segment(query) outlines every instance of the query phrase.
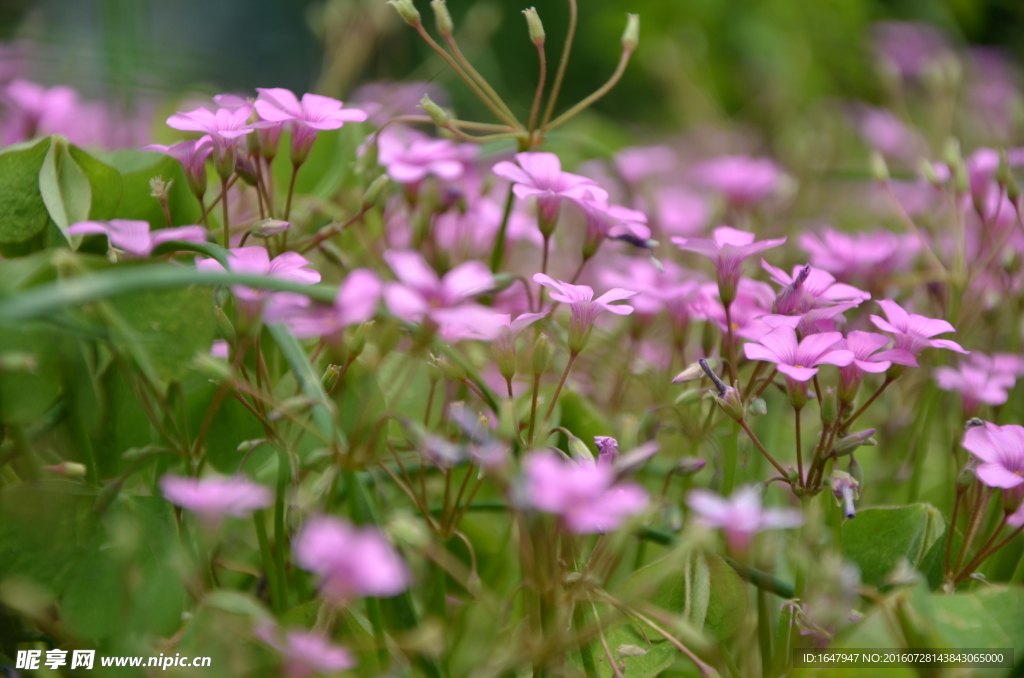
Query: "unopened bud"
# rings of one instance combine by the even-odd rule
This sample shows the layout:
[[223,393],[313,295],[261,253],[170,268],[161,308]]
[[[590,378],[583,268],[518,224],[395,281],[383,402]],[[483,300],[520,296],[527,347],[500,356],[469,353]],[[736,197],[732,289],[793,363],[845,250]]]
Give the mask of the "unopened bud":
[[385,174],[375,179],[367,188],[362,201],[363,208],[368,209],[378,204],[384,191],[390,183],[390,178]]
[[342,366],[331,364],[326,369],[321,379],[322,386],[325,392],[329,394],[333,392],[337,385],[342,371]]
[[533,375],[536,376],[543,374],[546,370],[550,359],[551,352],[550,345],[547,335],[541,334],[534,343],[532,354],[532,365]]
[[402,512],[389,520],[385,528],[387,533],[396,544],[417,550],[424,548],[431,542],[430,532],[422,519],[409,513]]
[[969,462],[961,471],[958,475],[956,482],[956,492],[961,493],[967,491],[973,485],[976,478],[976,474],[974,464]]
[[361,355],[365,349],[368,335],[374,326],[374,321],[368,321],[359,325],[351,335],[347,345],[350,354],[348,359],[353,360]]
[[[673,378],[672,383],[677,384],[701,379],[705,377],[704,369],[699,362],[694,362],[681,372],[677,376]],[[718,368],[718,361],[712,357],[703,361],[712,369]]]
[[193,367],[215,381],[220,382],[228,381],[231,377],[231,372],[225,360],[216,358],[204,353],[198,353],[193,360]]
[[946,141],[943,151],[944,160],[951,170],[963,163],[960,143],[957,138],[953,137]]
[[450,36],[454,30],[454,25],[450,14],[446,5],[446,0],[432,0],[431,7],[434,12],[437,30],[440,35],[446,37]]
[[438,368],[446,378],[456,382],[461,382],[467,379],[468,376],[465,370],[445,356],[442,355],[434,357],[434,362]]
[[686,389],[676,398],[675,403],[677,405],[690,405],[701,401],[707,393],[706,389],[700,388]]
[[747,412],[753,416],[763,416],[767,414],[767,406],[764,398],[754,398],[749,402]]
[[838,420],[839,412],[837,392],[834,387],[829,386],[824,389],[822,397],[821,412],[821,418],[824,423],[829,425],[833,424]]
[[516,418],[515,401],[511,398],[504,398],[501,403],[498,421],[498,435],[504,440],[513,440],[517,438],[519,434],[517,416]]
[[518,277],[508,273],[495,273],[493,276],[493,284],[489,291],[489,294],[494,295],[501,293],[511,287],[519,279]]
[[918,166],[922,176],[935,188],[941,188],[942,182],[932,162],[926,159],[920,161],[919,166]]
[[66,461],[56,465],[43,466],[42,469],[54,472],[68,478],[84,478],[87,472],[87,468],[83,464]]
[[437,127],[446,128],[450,126],[450,117],[447,112],[430,99],[429,95],[424,95],[418,107],[425,111]]
[[955,187],[958,194],[966,194],[969,190],[969,174],[963,161],[961,161],[959,165],[956,166],[954,173]]
[[243,441],[237,446],[236,450],[240,453],[247,454],[269,441],[265,438],[260,438],[258,439],[254,439]]
[[847,470],[850,475],[858,484],[858,491],[864,484],[864,476],[863,469],[856,459],[854,455],[851,454],[849,464],[848,462]]
[[[235,162],[235,171],[244,182],[250,186],[256,186],[258,182],[255,168],[248,158],[242,155],[237,155]],[[254,133],[247,136],[256,136]]]
[[535,8],[532,7],[522,11],[525,17],[528,25],[529,35],[531,40],[535,45],[540,46],[544,44],[546,37],[544,28],[540,18]]
[[640,20],[639,15],[635,14],[627,14],[627,25],[622,37],[622,43],[624,50],[631,52],[637,48],[639,40]]
[[233,324],[221,307],[217,305],[215,313],[216,320],[217,336],[230,344],[234,344],[236,340],[236,333]]
[[682,477],[686,477],[694,475],[703,469],[706,465],[706,460],[698,457],[684,457],[676,462],[675,467],[675,473]]
[[265,219],[255,223],[250,230],[252,235],[265,238],[282,234],[290,229],[290,222],[274,219]]
[[561,429],[568,439],[568,449],[572,457],[577,460],[583,460],[591,462],[595,461],[594,457],[587,445],[579,438],[564,429]]
[[735,421],[740,422],[744,419],[744,408],[741,397],[737,390],[732,387],[727,387],[724,395],[716,397],[716,401],[725,413]]
[[834,443],[832,453],[837,457],[849,454],[862,445],[873,446],[875,443],[871,440],[871,436],[875,433],[875,429],[867,429],[867,430],[851,433],[841,438]]
[[872,151],[870,158],[870,170],[874,179],[881,182],[887,182],[890,176],[888,167],[883,155],[877,151]]
[[403,20],[410,25],[418,27],[421,23],[421,18],[420,14],[411,0],[388,0],[388,4],[393,5]]

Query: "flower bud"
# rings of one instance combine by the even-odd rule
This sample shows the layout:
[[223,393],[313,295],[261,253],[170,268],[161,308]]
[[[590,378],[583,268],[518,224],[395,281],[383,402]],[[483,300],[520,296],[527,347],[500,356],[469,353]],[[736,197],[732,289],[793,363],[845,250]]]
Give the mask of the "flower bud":
[[510,288],[519,278],[509,273],[495,273],[493,276],[493,285],[487,293],[491,295],[496,295]]
[[232,345],[236,342],[236,333],[233,324],[221,307],[217,305],[215,313],[216,320],[217,336]]
[[858,493],[860,487],[862,487],[864,483],[864,476],[863,469],[851,453],[847,469],[847,470],[850,475],[858,484]]
[[698,364],[707,377],[712,381],[717,392],[718,397],[724,397],[727,392],[727,385],[719,378],[706,359],[698,359]]
[[705,356],[712,354],[716,343],[715,331],[713,327],[714,323],[708,322],[704,322],[701,337],[701,345],[702,351]]
[[753,398],[748,405],[747,412],[753,416],[763,416],[767,414],[767,406],[765,400],[762,398]]
[[627,25],[622,37],[622,43],[624,50],[631,52],[637,48],[639,40],[640,20],[639,15],[635,14],[627,14]]
[[872,151],[869,162],[871,174],[875,180],[882,182],[887,182],[890,177],[888,166],[883,155],[877,151]]
[[388,4],[392,4],[405,22],[412,26],[418,26],[422,23],[420,14],[411,0],[388,0]]
[[833,446],[832,453],[838,457],[849,454],[862,445],[871,446],[875,444],[871,437],[875,432],[875,429],[867,429],[867,430],[851,433],[837,440]]
[[595,461],[594,457],[587,445],[579,438],[564,429],[561,429],[566,436],[568,441],[568,449],[572,457],[577,460],[593,462]]
[[824,423],[829,425],[833,424],[838,420],[839,412],[837,392],[834,387],[829,386],[824,389],[822,398],[821,413],[821,418]]
[[677,461],[675,465],[675,473],[682,477],[688,477],[694,475],[703,469],[706,465],[706,460],[698,457],[684,457]]
[[746,470],[752,454],[753,448],[753,441],[745,431],[739,430],[737,437],[737,462],[741,470]]
[[943,183],[938,175],[932,162],[926,159],[922,159],[919,164],[918,168],[924,178],[935,188],[941,188],[942,184]]
[[535,45],[540,46],[544,44],[546,37],[545,31],[540,18],[535,8],[531,7],[523,11],[528,25],[529,35],[531,40]]
[[843,511],[846,518],[851,519],[855,517],[855,511],[854,500],[859,498],[859,481],[849,473],[837,470],[833,472],[830,484],[834,495],[841,506],[843,506]]
[[258,439],[253,439],[244,441],[239,444],[236,449],[239,453],[247,454],[269,441],[265,438],[260,438]]
[[700,388],[686,389],[676,398],[675,403],[677,405],[683,405],[687,406],[701,401],[707,393],[706,389]]
[[290,222],[274,219],[265,219],[255,223],[249,232],[254,236],[267,238],[273,236],[282,234],[290,229]]
[[434,12],[437,30],[440,35],[446,37],[450,36],[454,30],[454,25],[450,14],[446,5],[446,0],[431,0],[431,7]]
[[949,167],[952,170],[962,164],[963,160],[962,156],[960,143],[957,138],[951,137],[946,142],[943,149],[943,157],[945,162]]
[[418,107],[425,111],[437,127],[446,128],[450,126],[450,117],[447,112],[430,99],[429,95],[424,95]]
[[958,493],[967,491],[973,484],[976,478],[976,474],[972,464],[967,464],[958,475],[956,482],[956,490]]
[[342,366],[332,364],[328,366],[321,379],[322,386],[325,392],[329,394],[333,392],[337,385],[342,371]]
[[744,419],[744,407],[740,395],[736,389],[730,386],[726,388],[725,394],[721,396],[716,397],[716,401],[725,413],[735,421],[740,422]]
[[511,380],[514,376],[516,372],[517,364],[515,348],[515,340],[508,328],[503,327],[499,330],[500,334],[492,344],[492,349],[499,369],[499,373],[507,380]]
[[365,349],[368,335],[375,324],[373,320],[360,324],[352,333],[347,343],[347,347],[349,351],[349,359],[353,360],[361,355]]
[[213,153],[215,169],[220,179],[224,182],[228,181],[235,171],[236,167],[235,159],[236,155],[236,147],[232,144],[228,144],[221,153]]
[[467,379],[468,376],[465,370],[445,356],[442,355],[434,357],[434,362],[438,368],[446,378],[456,382],[461,382]]
[[[235,171],[244,182],[250,186],[256,186],[258,181],[255,168],[248,158],[239,154],[235,161]],[[247,136],[256,136],[254,133]]]
[[66,461],[56,465],[46,466],[41,467],[42,469],[54,472],[68,478],[82,478],[86,476],[87,468],[83,464]]
[[[688,367],[673,378],[672,383],[677,384],[702,379],[705,375],[704,369],[699,362],[693,362]],[[718,361],[714,358],[709,358],[704,361],[710,368],[714,369],[718,367]]]
[[498,435],[504,440],[513,440],[517,438],[519,433],[514,400],[511,398],[504,398],[501,403],[498,421]]
[[204,374],[208,377],[218,382],[223,382],[231,379],[231,372],[225,360],[213,357],[204,353],[198,353],[193,360],[193,367]]
[[533,375],[536,376],[543,374],[546,370],[550,359],[551,348],[546,334],[540,334],[534,344],[532,355],[532,365]]
[[379,202],[384,191],[390,182],[389,176],[385,174],[378,177],[368,186],[362,200],[362,208],[368,209],[374,206]]

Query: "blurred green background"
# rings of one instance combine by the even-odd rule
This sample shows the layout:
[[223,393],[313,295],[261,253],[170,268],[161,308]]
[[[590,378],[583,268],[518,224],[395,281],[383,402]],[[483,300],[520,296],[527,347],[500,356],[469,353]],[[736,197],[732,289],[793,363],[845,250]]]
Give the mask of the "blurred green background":
[[[880,20],[926,21],[941,28],[953,46],[982,45],[1000,48],[1018,62],[1024,55],[1024,1],[1006,0],[581,0],[579,32],[562,103],[572,103],[601,84],[614,67],[627,11],[642,16],[642,44],[622,84],[598,106],[599,111],[631,124],[671,130],[726,116],[748,121],[769,133],[790,115],[825,97],[879,99],[868,27]],[[74,84],[88,96],[128,100],[178,93],[193,86],[206,91],[246,91],[258,86],[281,86],[345,97],[360,83],[381,79],[420,78],[451,86],[454,103],[463,116],[488,117],[382,0],[0,0],[0,38],[22,42],[25,75],[44,82]],[[536,56],[520,14],[525,0],[448,0],[464,50],[519,110],[527,111],[536,75]],[[557,60],[567,21],[566,2],[545,0],[538,8],[547,29],[549,61]],[[432,27],[428,2],[419,0],[418,6]]]

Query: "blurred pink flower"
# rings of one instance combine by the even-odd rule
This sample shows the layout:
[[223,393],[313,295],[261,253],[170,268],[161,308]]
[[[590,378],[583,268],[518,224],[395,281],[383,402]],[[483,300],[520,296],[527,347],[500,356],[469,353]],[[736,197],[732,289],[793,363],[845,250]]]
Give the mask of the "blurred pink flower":
[[1024,427],[1017,425],[999,426],[990,422],[984,422],[983,426],[971,427],[964,435],[963,446],[982,462],[975,470],[977,477],[986,485],[997,488],[1010,489],[1021,487],[1024,483]]
[[634,257],[619,257],[614,266],[601,269],[598,276],[603,285],[610,288],[633,287],[638,293],[631,302],[637,314],[649,318],[665,309],[676,322],[684,324],[694,315],[694,307],[699,297],[701,285],[701,276],[684,269],[673,261],[662,262],[663,270],[658,270],[649,259]]
[[689,172],[691,179],[698,184],[724,194],[731,202],[742,205],[749,205],[760,201],[775,193],[780,186],[784,175],[776,163],[768,159],[743,156],[724,156],[695,165]]
[[459,144],[447,139],[436,139],[407,128],[397,128],[392,126],[384,129],[378,136],[378,161],[386,169],[388,176],[395,181],[402,184],[415,184],[423,180],[428,176],[434,176],[446,181],[458,180],[466,173],[468,164],[477,156],[479,148],[470,144]]
[[763,508],[761,492],[756,486],[748,486],[737,489],[728,499],[708,490],[700,489],[691,490],[687,497],[687,504],[696,512],[698,522],[708,527],[723,530],[729,547],[737,551],[746,551],[756,533],[768,530],[794,528],[803,524],[803,517],[799,510],[787,508]]
[[553,300],[570,305],[571,312],[569,345],[571,352],[577,353],[582,350],[588,340],[596,317],[605,310],[618,315],[630,315],[634,310],[632,306],[625,304],[613,304],[612,302],[630,299],[638,293],[615,287],[596,299],[593,299],[593,290],[590,286],[577,285],[555,280],[546,274],[538,273],[533,276],[535,282],[552,290],[550,295]]
[[151,233],[149,222],[134,220],[113,219],[107,222],[89,221],[75,223],[67,228],[68,235],[85,235],[102,234],[107,236],[111,245],[134,257],[148,257],[154,248],[167,241],[177,240],[200,243],[206,242],[207,236],[206,229],[199,225],[161,229]]
[[[479,316],[492,314],[490,310],[468,301],[474,297],[487,292],[494,287],[494,277],[488,268],[479,261],[470,261],[459,265],[441,277],[429,266],[420,253],[412,250],[388,250],[383,256],[399,281],[384,284],[384,297],[389,310],[400,319],[410,322],[421,323],[428,319],[445,331],[458,333],[458,328],[474,325]],[[448,338],[457,338],[454,334]]]
[[842,366],[849,365],[854,359],[854,354],[850,350],[834,348],[843,335],[837,332],[827,332],[808,336],[798,343],[795,329],[782,325],[761,337],[758,343],[748,343],[744,345],[744,352],[748,359],[775,363],[781,373],[798,382],[807,382],[818,372],[817,366],[824,364]]
[[207,187],[206,162],[213,150],[213,143],[210,135],[205,135],[197,140],[189,140],[169,146],[165,145],[155,144],[145,146],[140,150],[158,152],[171,157],[178,161],[183,167],[187,183],[192,193],[200,197],[204,195]]
[[[770,313],[772,304],[776,295],[769,284],[743,277],[739,283],[736,296],[730,307],[730,318],[734,335],[751,340],[756,340],[773,329],[759,320]],[[695,314],[702,316],[715,323],[722,332],[726,333],[729,329],[726,322],[725,310],[719,297],[719,288],[715,283],[701,285],[700,295],[694,306]]]
[[344,648],[333,645],[324,637],[314,632],[302,631],[287,631],[282,641],[280,630],[271,621],[256,625],[256,635],[270,646],[282,654],[284,674],[289,678],[307,678],[314,674],[331,674],[356,667],[356,662]]
[[876,23],[871,29],[876,49],[887,65],[895,69],[905,77],[912,78],[920,76],[943,55],[948,52],[948,47],[945,39],[937,29],[927,24],[891,21]]
[[876,333],[860,331],[850,331],[845,339],[841,339],[836,345],[839,348],[847,349],[853,353],[854,359],[851,363],[840,370],[844,380],[861,377],[866,373],[882,373],[889,369],[893,362],[902,365],[916,367],[917,363],[913,355],[907,351],[902,349],[881,350],[889,344],[890,338]]
[[1007,401],[1009,390],[1013,388],[1021,370],[1020,357],[1007,354],[1001,354],[991,357],[973,351],[968,358],[956,368],[950,367],[939,367],[934,370],[934,376],[941,390],[960,392],[964,411],[970,417],[976,413],[979,404],[1002,405]]
[[6,111],[3,142],[8,144],[57,133],[67,133],[73,121],[79,104],[77,91],[69,87],[59,86],[48,88],[36,83],[21,79],[15,79],[6,85],[0,94],[0,99]]
[[734,298],[743,270],[743,262],[747,257],[778,246],[786,242],[786,237],[755,242],[755,234],[736,230],[727,226],[721,226],[713,230],[712,239],[675,237],[671,239],[676,246],[685,251],[695,252],[711,259],[715,267],[718,279],[720,295],[724,303],[728,305]]
[[343,102],[327,97],[310,93],[305,93],[300,101],[292,91],[282,88],[257,88],[259,96],[253,105],[261,119],[267,122],[281,124],[290,123],[292,134],[292,163],[301,164],[306,159],[319,131],[339,129],[347,122],[361,122],[367,120],[367,115],[364,111],[354,108],[343,108]]
[[660,231],[669,236],[691,237],[705,230],[712,215],[712,211],[708,199],[686,188],[670,186],[658,189],[654,194],[653,204],[656,217],[655,222]]
[[904,349],[915,356],[926,347],[943,348],[965,354],[970,353],[952,340],[930,338],[936,335],[955,331],[954,327],[945,320],[928,318],[920,315],[910,314],[891,299],[877,301],[887,316],[887,321],[876,315],[870,316],[872,322],[881,330],[895,334],[896,339],[895,348]]
[[492,168],[495,174],[515,183],[513,189],[517,197],[522,200],[532,197],[536,198],[542,219],[553,224],[563,200],[568,199],[576,201],[587,199],[602,201],[608,201],[608,194],[591,179],[578,175],[562,171],[560,158],[552,153],[531,152],[515,154],[516,162],[501,161]]
[[871,285],[886,278],[894,272],[908,269],[920,250],[920,241],[913,235],[899,235],[881,229],[873,232],[843,233],[830,227],[824,227],[819,234],[807,231],[799,237],[800,246],[809,253],[811,263],[815,266],[828,271],[843,280],[862,280]]
[[201,478],[190,478],[166,473],[161,476],[159,484],[164,497],[171,503],[184,508],[211,522],[216,522],[227,516],[242,518],[249,516],[253,511],[267,507],[272,503],[273,497],[269,488],[239,476],[229,478],[213,476]]
[[230,350],[230,346],[226,340],[214,340],[210,350],[210,357],[226,359],[229,358]]
[[300,567],[321,576],[321,589],[325,596],[340,604],[360,596],[389,597],[399,594],[409,586],[410,578],[406,565],[393,545],[375,527],[358,528],[343,520],[328,516],[318,516],[307,520],[293,542],[295,561]]
[[678,162],[675,151],[669,146],[659,145],[660,146],[637,147],[624,148],[615,153],[614,160],[615,166],[623,180],[630,184],[634,184],[652,175],[661,175],[672,171],[676,166]]
[[316,337],[335,337],[348,326],[365,323],[374,317],[382,294],[383,285],[376,273],[369,269],[357,269],[350,272],[340,286],[333,305],[315,304],[305,294],[279,293],[272,296],[264,315],[265,322],[270,323],[282,322],[287,324],[293,335],[301,339]]
[[637,246],[646,246],[651,234],[647,224],[647,216],[642,212],[617,205],[609,205],[597,200],[586,199],[573,202],[583,213],[586,225],[583,248],[583,256],[588,258],[596,254],[602,243],[609,238],[623,240]]
[[626,482],[615,482],[615,473],[611,465],[585,460],[569,461],[547,451],[532,452],[524,461],[524,491],[526,503],[536,510],[561,516],[569,530],[578,534],[602,533],[617,529],[629,517],[643,511],[648,505],[647,493],[640,485]]
[[[270,260],[267,250],[259,245],[239,248],[232,248],[229,252],[229,269],[235,273],[279,278],[306,285],[311,285],[320,281],[321,277],[318,272],[309,267],[313,264],[295,252],[286,252]],[[231,290],[239,300],[245,301],[252,311],[257,311],[260,304],[271,296],[270,292],[235,284]],[[198,270],[215,271],[224,271],[223,266],[213,258],[199,260],[196,265]]]
[[[432,230],[433,239],[438,246],[444,249],[451,258],[457,261],[484,257],[490,254],[504,215],[503,207],[489,196],[477,196],[467,200],[467,210],[452,209],[436,216]],[[506,234],[507,241],[527,241],[539,247],[543,245],[543,239],[534,222],[521,211],[513,210],[509,219]]]

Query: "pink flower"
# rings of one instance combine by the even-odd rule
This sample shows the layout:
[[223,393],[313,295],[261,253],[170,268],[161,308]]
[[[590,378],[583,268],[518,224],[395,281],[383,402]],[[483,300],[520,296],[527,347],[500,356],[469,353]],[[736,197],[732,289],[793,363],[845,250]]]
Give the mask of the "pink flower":
[[903,76],[912,78],[922,75],[925,70],[949,49],[945,40],[937,29],[927,24],[891,21],[876,23],[872,28],[874,42],[879,55],[885,59],[890,67],[895,67]]
[[859,331],[850,331],[845,339],[841,339],[836,345],[837,348],[847,349],[853,353],[854,359],[849,365],[842,367],[840,371],[843,382],[848,384],[859,383],[865,373],[882,373],[889,369],[893,362],[901,365],[917,367],[917,362],[913,355],[906,350],[898,349],[880,350],[889,344],[890,338],[875,333]]
[[451,181],[461,178],[466,172],[468,163],[476,157],[479,148],[469,144],[457,144],[450,140],[432,138],[413,130],[402,128],[388,127],[378,135],[378,162],[387,169],[388,176],[398,183],[405,184],[417,184],[428,176],[435,176],[442,180]]
[[633,257],[621,257],[615,267],[602,269],[599,274],[600,281],[607,287],[619,288],[629,286],[637,290],[638,294],[631,302],[637,314],[647,318],[655,315],[663,310],[667,310],[670,316],[681,324],[685,324],[694,313],[694,306],[697,301],[701,284],[698,275],[687,271],[673,261],[663,261],[663,270],[659,271],[649,260]]
[[720,295],[726,305],[730,304],[735,296],[738,283],[743,271],[743,262],[748,257],[774,247],[781,245],[786,242],[786,237],[756,242],[754,234],[740,231],[727,226],[722,226],[714,229],[712,239],[674,237],[671,241],[683,250],[695,252],[711,259],[715,267],[719,283]]
[[756,486],[748,486],[736,490],[728,500],[708,490],[700,489],[691,490],[687,497],[687,503],[698,515],[697,521],[710,528],[723,530],[729,546],[736,551],[745,551],[750,544],[755,534],[767,530],[795,528],[803,524],[803,516],[798,510],[787,508],[763,508],[761,493]]
[[884,279],[896,271],[906,270],[920,251],[920,242],[914,235],[898,235],[888,231],[880,230],[868,233],[862,232],[853,234],[843,233],[827,227],[818,234],[807,232],[800,236],[799,241],[801,247],[810,254],[810,261],[814,266],[828,271],[844,280],[862,280],[872,285]]
[[[231,272],[250,275],[274,277],[310,286],[320,281],[321,277],[318,272],[310,268],[311,262],[295,252],[286,252],[271,260],[265,248],[257,246],[230,249],[229,266]],[[232,290],[236,297],[248,303],[250,310],[258,310],[258,306],[270,296],[269,292],[239,285],[234,285]],[[197,261],[197,269],[209,271],[224,271],[223,266],[213,258]]]
[[615,153],[614,160],[615,166],[621,176],[627,183],[634,184],[649,176],[665,174],[674,170],[678,162],[675,152],[670,146],[656,146],[624,148]]
[[269,506],[273,500],[271,490],[260,484],[254,483],[240,476],[229,478],[212,476],[200,479],[177,476],[166,472],[160,479],[159,484],[163,494],[167,500],[192,512],[211,522],[216,522],[227,516],[242,518],[249,516],[252,512]]
[[936,335],[955,331],[954,327],[945,320],[928,318],[920,315],[910,314],[891,299],[877,301],[887,315],[887,321],[875,315],[870,316],[872,322],[881,330],[895,334],[896,338],[895,348],[904,349],[915,356],[922,350],[928,347],[949,349],[964,354],[970,353],[952,340],[930,338]]
[[409,586],[410,578],[406,566],[397,551],[381,532],[373,528],[356,528],[346,521],[328,516],[316,516],[305,523],[293,543],[295,561],[300,567],[321,576],[321,589],[325,596],[341,604],[359,596],[390,597],[399,594]]
[[634,312],[633,307],[625,304],[613,304],[612,302],[629,299],[636,296],[637,292],[616,288],[610,290],[597,299],[593,299],[593,290],[590,286],[575,285],[555,280],[546,274],[538,273],[533,278],[536,283],[553,290],[550,295],[553,300],[571,305],[570,336],[569,343],[571,352],[577,353],[581,351],[589,338],[595,319],[601,312],[606,311],[619,315],[628,315]]
[[[734,335],[750,340],[756,340],[773,329],[760,319],[769,314],[775,294],[771,286],[763,282],[742,278],[739,283],[736,295],[730,306],[730,319]],[[702,285],[699,298],[694,306],[695,315],[702,316],[716,324],[723,333],[729,330],[726,321],[725,309],[719,297],[719,287],[713,283]]]
[[148,257],[154,248],[167,241],[177,240],[200,243],[206,242],[207,231],[202,226],[188,226],[176,228],[167,228],[151,233],[149,223],[144,221],[115,219],[108,222],[88,221],[75,223],[67,228],[68,235],[85,235],[102,234],[107,236],[111,245],[135,257]]
[[237,139],[250,133],[258,126],[248,122],[254,108],[248,103],[235,109],[219,108],[214,112],[202,106],[190,112],[179,112],[172,115],[167,119],[167,124],[172,128],[187,131],[201,132],[210,136],[215,156],[215,165],[222,180],[226,180],[234,171]]
[[465,262],[450,271],[441,279],[419,253],[411,250],[388,250],[383,257],[400,281],[386,283],[384,287],[384,297],[389,310],[396,316],[405,321],[421,323],[428,319],[443,329],[475,325],[475,318],[491,312],[481,306],[469,303],[470,299],[493,289],[494,279],[489,269],[478,261]]
[[[461,261],[474,258],[483,258],[490,254],[504,215],[503,206],[488,196],[467,197],[467,210],[452,209],[436,216],[431,233],[436,244],[445,250],[454,261]],[[539,247],[543,245],[543,240],[532,219],[515,209],[510,215],[506,235],[508,241],[527,241]]]
[[809,265],[794,267],[792,276],[762,260],[762,268],[771,275],[772,280],[783,287],[776,300],[776,312],[783,315],[801,314],[822,307],[844,302],[852,302],[856,305],[871,298],[871,295],[846,284],[836,282],[835,278],[825,271]]
[[643,212],[616,205],[608,205],[597,200],[587,200],[574,201],[583,213],[587,228],[583,246],[583,256],[588,258],[594,255],[606,238],[620,239],[637,246],[646,247],[651,234],[647,224],[647,217]]
[[205,135],[197,140],[189,140],[169,146],[157,144],[146,145],[140,150],[158,152],[171,157],[181,163],[190,189],[195,195],[202,197],[205,193],[207,185],[206,162],[213,150],[213,143],[210,135]]
[[325,337],[336,336],[347,327],[367,322],[374,317],[382,294],[382,282],[375,272],[367,268],[351,271],[340,286],[333,306],[314,304],[304,295],[281,293],[273,295],[264,316],[267,323],[285,322],[295,337],[302,339],[321,336]]
[[973,416],[980,404],[1001,405],[1008,400],[1008,391],[1014,387],[1017,377],[1016,366],[1006,360],[1017,357],[1004,354],[999,361],[976,352],[957,368],[941,367],[934,369],[934,375],[940,389],[948,391],[956,391],[961,394],[963,409],[968,416]]
[[15,79],[5,86],[0,97],[7,111],[3,142],[13,143],[60,132],[66,132],[75,115],[78,105],[78,94],[74,89],[64,86],[50,88],[22,79]]
[[656,191],[653,201],[657,227],[666,235],[691,237],[703,231],[711,218],[712,212],[708,199],[688,189],[680,187],[664,187]]
[[841,333],[831,332],[809,335],[798,343],[795,330],[791,327],[782,325],[761,337],[759,343],[749,343],[744,345],[744,352],[748,359],[776,363],[779,371],[797,382],[807,382],[818,372],[817,365],[828,364],[840,366],[849,365],[854,359],[854,355],[850,350],[834,348],[842,337]]
[[758,202],[768,197],[778,189],[784,175],[777,165],[771,160],[744,156],[724,156],[694,166],[690,172],[691,178],[697,183],[724,194],[731,202],[746,205]]
[[361,122],[367,120],[367,115],[364,111],[354,108],[343,109],[343,102],[327,97],[310,93],[304,94],[300,102],[294,93],[284,88],[257,88],[259,96],[254,105],[257,112],[262,120],[273,123],[290,123],[292,130],[292,162],[298,165],[305,161],[319,131],[339,129],[347,122]]
[[210,350],[210,356],[215,358],[228,359],[230,352],[230,346],[226,340],[214,340]]
[[559,208],[563,200],[568,199],[577,201],[587,199],[608,201],[608,193],[598,186],[592,179],[562,171],[560,161],[557,155],[550,153],[531,152],[533,153],[519,153],[515,156],[516,163],[505,161],[497,163],[493,169],[495,174],[515,183],[514,190],[516,196],[522,200],[532,197],[537,199],[541,219],[549,223],[554,223]]
[[282,642],[279,629],[268,621],[257,626],[256,633],[264,642],[282,654],[284,673],[289,678],[307,678],[314,674],[333,674],[340,671],[356,667],[356,662],[344,648],[333,645],[322,636],[314,632],[300,631],[287,631]]
[[615,473],[610,464],[603,464],[585,460],[573,461],[565,460],[550,452],[532,452],[524,462],[524,491],[526,503],[536,510],[561,516],[569,530],[578,534],[601,533],[616,529],[629,517],[643,511],[648,503],[647,493],[641,486],[631,483],[615,482]]
[[986,421],[983,426],[972,427],[964,435],[963,446],[983,462],[976,467],[976,475],[985,484],[991,487],[1006,489],[1018,488],[1024,484],[1024,427],[1017,425],[999,426]]

